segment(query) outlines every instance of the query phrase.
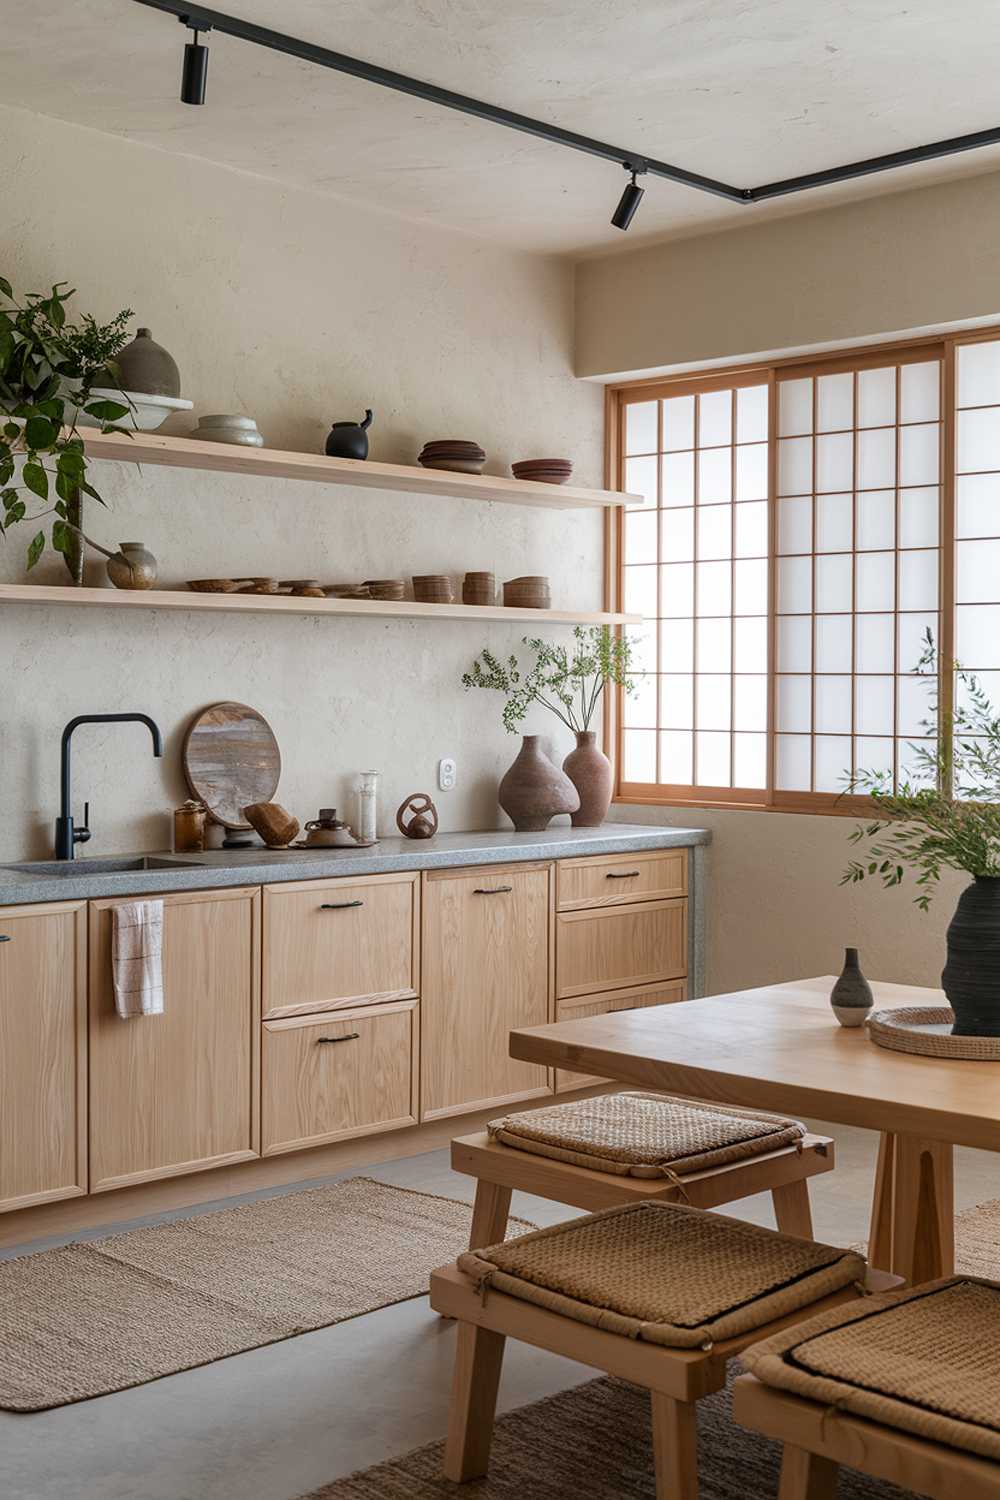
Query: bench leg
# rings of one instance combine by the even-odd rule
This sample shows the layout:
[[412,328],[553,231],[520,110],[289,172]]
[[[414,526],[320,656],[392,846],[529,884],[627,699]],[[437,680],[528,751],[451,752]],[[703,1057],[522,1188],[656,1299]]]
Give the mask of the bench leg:
[[801,1179],[772,1189],[772,1198],[777,1226],[780,1232],[810,1240],[814,1239],[808,1184],[806,1180]]
[[445,1478],[458,1483],[485,1476],[487,1472],[495,1418],[495,1411],[506,1337],[491,1330],[461,1321],[459,1325],[448,1432],[445,1446],[443,1468]]
[[831,1460],[808,1452],[791,1444],[785,1444],[783,1455],[778,1500],[834,1500],[837,1485],[838,1465]]
[[470,1250],[481,1249],[500,1243],[505,1239],[512,1193],[510,1188],[479,1179],[477,1183],[469,1245]]
[[697,1429],[696,1406],[678,1401],[659,1392],[651,1391],[651,1406],[656,1500],[697,1500],[698,1490]]

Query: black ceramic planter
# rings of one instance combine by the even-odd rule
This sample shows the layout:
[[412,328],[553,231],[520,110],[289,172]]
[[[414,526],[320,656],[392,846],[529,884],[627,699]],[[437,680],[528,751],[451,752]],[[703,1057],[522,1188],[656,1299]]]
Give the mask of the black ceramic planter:
[[965,1036],[1000,1036],[1000,878],[977,876],[962,894],[947,933],[947,961],[942,976],[942,986],[955,1015],[953,1034]]

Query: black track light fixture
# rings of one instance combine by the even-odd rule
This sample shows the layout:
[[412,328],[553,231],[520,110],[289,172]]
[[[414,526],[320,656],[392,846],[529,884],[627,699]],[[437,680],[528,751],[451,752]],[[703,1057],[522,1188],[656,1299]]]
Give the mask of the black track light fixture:
[[625,187],[611,220],[612,225],[622,231],[627,231],[638,208],[645,190],[637,185],[636,178],[638,174],[646,171],[645,163],[623,163],[625,170],[631,174],[631,180]]
[[198,106],[203,105],[205,101],[209,53],[209,48],[199,42],[199,32],[206,32],[210,29],[187,15],[180,15],[179,21],[193,31],[193,41],[185,44],[184,52],[180,98],[183,103]]

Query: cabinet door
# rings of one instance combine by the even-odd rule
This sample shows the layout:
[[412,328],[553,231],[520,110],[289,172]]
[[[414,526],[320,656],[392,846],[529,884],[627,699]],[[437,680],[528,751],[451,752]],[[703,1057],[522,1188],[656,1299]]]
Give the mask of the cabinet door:
[[0,1212],[86,1193],[86,907],[83,901],[0,908]]
[[687,899],[677,899],[563,912],[557,918],[556,993],[558,1000],[683,976],[687,973]]
[[263,1030],[262,1081],[262,1155],[270,1155],[415,1123],[416,1001],[410,1001],[370,1009],[265,1022]]
[[90,903],[90,1152],[91,1192],[253,1158],[259,1150],[259,890],[239,888],[164,895],[164,1013],[121,1020],[115,1009],[111,971],[112,911],[117,902],[107,900]]
[[557,907],[559,911],[626,904],[644,900],[677,898],[687,896],[687,848],[662,850],[650,853],[593,856],[560,860],[557,864]]
[[484,867],[474,870],[427,872],[424,877],[422,1021],[422,1115],[425,1120],[549,1092],[545,1068],[510,1059],[509,1034],[512,1028],[545,1024],[548,1016],[550,932],[550,866],[524,864],[511,867]]
[[[680,981],[642,986],[600,995],[589,995],[582,998],[557,1001],[556,1021],[566,1021],[683,1001],[687,998],[687,985],[685,979]],[[592,1086],[607,1080],[558,1068],[555,1073],[557,1093]]]
[[392,1001],[416,996],[418,956],[417,934],[419,876],[407,872],[348,880],[306,881],[264,888],[264,957],[263,1006],[265,1018],[302,1014],[378,1001]]

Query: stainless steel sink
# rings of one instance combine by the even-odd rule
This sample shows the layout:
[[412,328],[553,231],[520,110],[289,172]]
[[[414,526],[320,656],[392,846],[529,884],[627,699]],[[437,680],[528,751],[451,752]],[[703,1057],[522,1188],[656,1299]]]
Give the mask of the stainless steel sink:
[[0,869],[46,878],[51,877],[56,878],[85,877],[89,875],[156,871],[183,868],[199,868],[199,862],[185,860],[171,856],[135,855],[136,856],[80,858],[75,860],[14,863],[3,865]]

